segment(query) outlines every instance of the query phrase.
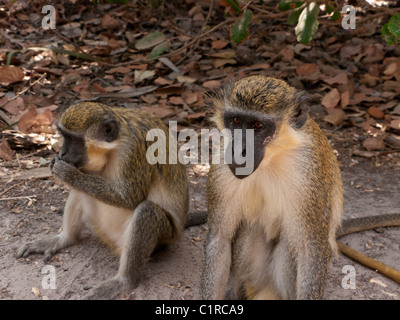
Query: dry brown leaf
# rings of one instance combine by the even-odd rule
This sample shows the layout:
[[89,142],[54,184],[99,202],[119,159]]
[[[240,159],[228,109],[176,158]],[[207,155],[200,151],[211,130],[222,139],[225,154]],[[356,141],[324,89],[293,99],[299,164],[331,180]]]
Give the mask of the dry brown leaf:
[[193,83],[197,81],[197,79],[187,76],[182,75],[178,75],[177,77],[177,81],[180,83]]
[[346,115],[344,111],[342,109],[338,108],[333,108],[335,109],[328,109],[328,115],[324,116],[323,120],[336,126],[340,124],[346,117]]
[[106,14],[102,17],[101,22],[101,26],[108,29],[113,29],[117,28],[120,24],[120,22],[108,14]]
[[400,120],[398,119],[394,120],[392,120],[389,125],[389,127],[393,128],[394,129],[400,130]]
[[107,92],[101,85],[97,83],[93,83],[92,86],[94,90],[95,88],[95,91],[101,93],[105,93]]
[[329,108],[327,109],[336,107],[340,100],[340,95],[339,91],[335,88],[329,92],[322,98],[321,103],[324,107]]
[[382,119],[384,118],[384,114],[383,111],[376,107],[370,107],[367,112],[368,112],[368,114],[376,119]]
[[394,91],[398,93],[400,93],[400,83],[396,81],[392,81],[388,80],[389,81],[385,81],[383,84],[382,90],[385,91]]
[[23,114],[19,120],[18,127],[22,132],[27,133],[48,133],[52,131],[50,127],[54,121],[53,115],[49,108],[42,108],[38,110],[34,105],[31,105],[28,111]]
[[344,108],[349,104],[349,91],[346,90],[346,91],[341,92],[340,97],[340,99],[341,107]]
[[343,72],[344,73],[340,73],[333,77],[327,78],[323,80],[325,82],[331,85],[336,84],[343,84],[343,85],[347,84],[348,81],[347,74]]
[[89,88],[90,85],[88,81],[84,80],[85,81],[82,81],[78,84],[73,87],[72,90],[77,93],[79,93],[79,97],[82,99],[87,99],[92,97],[92,94]]
[[140,97],[142,100],[148,104],[154,104],[159,100],[153,95],[155,94],[146,94],[148,95],[143,95]]
[[217,53],[210,54],[211,57],[225,59],[231,59],[235,57],[236,56],[236,52],[233,50],[224,50],[226,51],[221,51]]
[[1,107],[5,110],[10,113],[14,115],[16,115],[26,108],[25,107],[24,101],[21,97],[17,97],[16,99],[10,101]]
[[205,19],[203,14],[200,12],[196,13],[193,17],[193,21],[204,21],[204,19]]
[[173,96],[169,98],[169,102],[174,105],[184,105],[184,102],[182,98],[181,97]]
[[218,89],[221,85],[221,83],[219,81],[215,80],[209,80],[211,81],[207,81],[203,83],[203,87],[204,87],[211,90]]
[[135,83],[138,83],[146,79],[152,78],[155,74],[155,71],[151,70],[135,70],[134,73],[134,78]]
[[312,63],[307,63],[309,64],[304,64],[297,67],[296,70],[297,75],[302,76],[311,74],[316,71],[317,71],[318,67],[316,64]]
[[340,51],[340,56],[345,59],[361,53],[361,49],[362,49],[361,45],[346,45],[348,46],[343,46]]
[[285,46],[280,52],[279,54],[282,56],[282,60],[287,62],[291,62],[294,58],[294,51],[291,47]]
[[21,81],[24,79],[24,75],[23,71],[19,68],[11,65],[9,66],[5,65],[7,66],[0,66],[0,84],[6,86],[13,83]]
[[154,80],[154,84],[159,85],[169,85],[173,84],[173,81],[172,80],[168,80],[162,77],[159,77]]
[[111,52],[111,47],[109,46],[98,46],[90,50],[90,54],[96,56],[109,56]]
[[155,95],[171,95],[175,94],[177,95],[181,94],[185,91],[185,87],[183,87],[179,84],[180,85],[173,85],[160,88],[157,89],[155,93],[157,94]]
[[[400,115],[400,104],[399,104],[392,110],[391,114]],[[394,102],[395,102],[394,105],[396,104],[396,101],[391,101]]]
[[147,106],[143,106],[142,109],[143,110],[149,112],[153,114],[157,117],[160,118],[164,118],[174,113],[174,110],[171,108],[166,107],[150,106],[152,107]]
[[400,136],[392,134],[385,138],[385,142],[389,145],[396,148],[400,148]]
[[120,67],[113,68],[106,71],[105,73],[109,74],[118,73],[125,74],[131,72],[131,68],[122,66],[118,66]]
[[400,71],[400,66],[398,62],[393,62],[389,64],[383,72],[383,74],[388,76],[392,76],[398,72]]
[[357,126],[361,128],[368,133],[379,133],[380,131],[380,130],[372,126],[376,125],[376,120],[372,118],[369,119],[361,123],[358,123]]
[[215,59],[213,62],[213,64],[214,68],[218,68],[225,65],[226,64],[237,64],[237,61],[234,59]]
[[185,102],[190,105],[196,103],[198,100],[198,96],[196,92],[194,92],[192,93],[187,96],[186,95]]
[[8,161],[11,161],[15,152],[15,151],[12,150],[8,143],[6,139],[2,138],[4,139],[0,140],[0,158],[4,159]]
[[364,148],[368,151],[379,150],[381,150],[385,149],[385,144],[382,137],[369,137],[368,138],[364,140],[362,144]]
[[229,43],[229,41],[223,40],[215,40],[213,41],[212,42],[212,49],[220,50],[221,49],[225,48]]
[[371,158],[375,156],[375,153],[369,152],[370,151],[358,150],[354,150],[352,153],[352,155],[368,158]]

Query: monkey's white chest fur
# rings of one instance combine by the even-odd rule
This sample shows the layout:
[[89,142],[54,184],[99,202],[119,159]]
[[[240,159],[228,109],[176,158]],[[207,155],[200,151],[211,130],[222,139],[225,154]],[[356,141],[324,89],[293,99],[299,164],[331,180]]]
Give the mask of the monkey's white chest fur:
[[[296,165],[289,156],[282,165],[282,169],[286,165],[294,170],[282,172],[279,165],[272,170],[261,167],[249,177],[241,180],[232,177],[232,181],[227,181],[224,196],[224,204],[225,220],[236,225],[237,230],[233,247],[234,255],[241,256],[240,263],[232,266],[233,277],[241,279],[240,283],[244,283],[249,297],[256,299],[261,298],[265,299],[289,297],[289,293],[285,292],[286,282],[291,280],[285,278],[283,270],[287,268],[283,258],[288,252],[283,252],[285,247],[283,243],[295,239],[282,239],[282,230],[287,230],[295,228],[295,224],[291,225],[297,214],[299,208],[293,205],[300,202],[301,195],[292,190],[299,190],[299,185],[303,180],[303,170],[296,170]],[[275,292],[280,292],[281,296],[277,296]],[[259,292],[253,297],[252,292]]]
[[[229,218],[238,221],[242,221],[250,225],[262,225],[263,229],[267,231],[265,235],[268,240],[277,236],[281,228],[280,226],[284,219],[285,215],[291,215],[299,209],[293,206],[298,201],[292,201],[301,196],[293,191],[299,189],[299,184],[303,179],[303,171],[297,169],[291,158],[287,158],[280,165],[273,168],[268,168],[260,167],[250,176],[242,180],[239,180],[232,176],[232,181],[228,181],[225,185],[226,189],[224,193],[224,207],[229,214]],[[280,168],[293,168],[293,170],[284,170]]]
[[103,241],[115,249],[120,254],[124,240],[123,237],[130,220],[133,215],[133,211],[131,210],[120,208],[106,204],[92,197],[85,195],[85,200],[83,204],[83,210],[84,218],[100,237]]

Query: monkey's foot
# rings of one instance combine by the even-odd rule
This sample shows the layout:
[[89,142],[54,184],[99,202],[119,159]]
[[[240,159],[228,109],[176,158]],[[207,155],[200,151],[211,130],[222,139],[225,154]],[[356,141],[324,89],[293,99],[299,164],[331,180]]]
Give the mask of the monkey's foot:
[[64,247],[61,243],[59,238],[56,236],[54,237],[41,239],[34,242],[26,243],[18,249],[16,257],[19,258],[28,256],[33,253],[44,253],[44,261],[50,260],[53,255],[59,250]]
[[126,279],[117,276],[111,279],[102,282],[90,291],[90,293],[84,298],[87,300],[105,300],[114,299],[117,295],[122,293],[126,291],[132,287]]

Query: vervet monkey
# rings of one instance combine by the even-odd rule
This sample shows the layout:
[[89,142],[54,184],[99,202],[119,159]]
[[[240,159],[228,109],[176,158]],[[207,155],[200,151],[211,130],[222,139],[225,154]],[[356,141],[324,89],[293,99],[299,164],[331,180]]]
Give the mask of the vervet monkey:
[[[47,261],[58,251],[77,242],[84,222],[88,220],[99,236],[120,254],[120,263],[117,275],[95,287],[89,295],[88,299],[103,299],[112,298],[123,291],[137,286],[150,256],[155,249],[169,244],[178,238],[186,226],[192,225],[188,220],[188,184],[185,167],[181,164],[149,164],[146,158],[146,151],[151,143],[145,139],[148,131],[156,128],[162,130],[169,137],[168,128],[159,118],[137,109],[113,108],[99,103],[85,102],[69,107],[61,117],[58,127],[64,138],[64,143],[58,156],[54,156],[50,166],[52,174],[58,179],[66,183],[71,189],[64,211],[62,230],[60,234],[31,243],[26,243],[18,250],[17,257],[25,257],[32,253],[43,253]],[[204,223],[205,219],[193,216],[195,223]],[[166,156],[167,160],[169,150],[167,138]]]
[[[336,236],[372,227],[368,221],[344,224],[340,230],[343,207],[343,190],[341,174],[335,155],[327,139],[318,126],[308,115],[307,101],[303,94],[280,80],[262,76],[251,76],[242,79],[228,87],[214,102],[214,119],[218,130],[243,131],[242,140],[233,139],[231,148],[241,156],[253,151],[253,170],[243,174],[243,164],[239,164],[234,156],[232,163],[212,164],[207,182],[208,230],[204,252],[201,285],[201,298],[206,299],[316,299],[322,299],[327,281],[328,269],[332,254],[337,250]],[[253,130],[254,144],[250,150],[246,141],[246,132],[249,128]],[[400,214],[384,221],[393,220],[395,225],[400,225]],[[226,157],[228,151],[221,148],[220,158]]]

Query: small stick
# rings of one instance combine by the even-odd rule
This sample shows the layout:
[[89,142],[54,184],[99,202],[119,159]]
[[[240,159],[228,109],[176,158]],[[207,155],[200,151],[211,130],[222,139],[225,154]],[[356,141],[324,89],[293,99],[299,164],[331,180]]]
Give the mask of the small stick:
[[37,83],[43,79],[47,74],[45,73],[43,74],[36,80],[32,83],[27,86],[29,87],[24,88],[22,91],[17,94],[11,99],[8,101],[11,101],[15,99],[24,93]]
[[32,200],[31,198],[38,196],[36,195],[31,195],[29,196],[22,196],[12,197],[4,198],[0,199],[0,201],[14,200],[21,199],[25,199]]
[[13,188],[23,183],[24,182],[26,181],[22,181],[20,182],[15,184],[7,189],[0,193],[0,197],[1,196]]

